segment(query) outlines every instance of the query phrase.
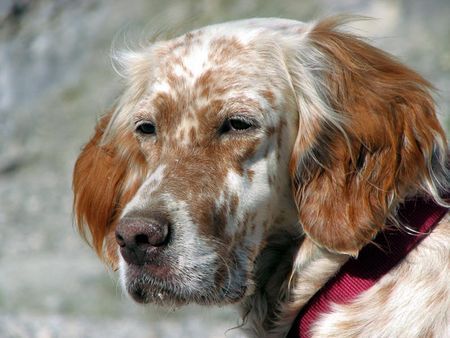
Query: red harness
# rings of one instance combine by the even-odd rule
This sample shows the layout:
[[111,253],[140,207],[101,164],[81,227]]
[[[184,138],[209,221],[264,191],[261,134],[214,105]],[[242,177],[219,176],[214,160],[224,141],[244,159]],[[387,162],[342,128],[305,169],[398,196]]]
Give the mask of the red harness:
[[424,238],[428,235],[447,212],[449,208],[444,208],[429,200],[417,199],[405,203],[400,209],[398,214],[402,223],[419,234],[413,234],[393,229],[384,231],[378,235],[374,241],[376,245],[370,244],[362,249],[357,259],[350,259],[333,278],[317,293],[313,297],[301,311],[294,322],[287,338],[310,337],[309,331],[316,320],[323,314],[329,312],[332,303],[346,304],[373,285],[384,275],[397,264]]

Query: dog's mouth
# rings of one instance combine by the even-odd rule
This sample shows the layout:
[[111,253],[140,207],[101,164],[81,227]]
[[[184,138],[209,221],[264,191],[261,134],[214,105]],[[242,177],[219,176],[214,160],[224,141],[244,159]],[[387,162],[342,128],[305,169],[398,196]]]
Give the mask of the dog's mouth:
[[229,275],[224,276],[221,268],[211,277],[200,271],[194,271],[186,273],[177,272],[173,269],[167,266],[155,266],[148,264],[140,266],[136,265],[122,264],[121,268],[123,287],[135,302],[142,304],[146,304],[150,303],[162,306],[166,306],[177,307],[193,303],[201,305],[222,305],[235,303],[241,300],[245,296],[248,291],[248,282],[244,273],[236,271]]
[[182,287],[178,286],[176,279],[169,267],[154,266],[149,264],[146,264],[141,266],[133,265],[127,265],[123,267],[124,271],[124,287],[134,301],[142,304],[153,303],[160,305],[167,305],[167,303],[175,305],[182,305],[188,303],[188,299],[186,297],[182,297],[183,293],[181,291]]
[[172,287],[172,288],[165,286],[160,286],[156,287],[155,285],[152,286],[141,281],[134,281],[127,286],[127,291],[135,302],[142,304],[152,303],[163,306],[171,305],[176,306],[181,306],[189,303],[189,300],[177,293],[176,288]]

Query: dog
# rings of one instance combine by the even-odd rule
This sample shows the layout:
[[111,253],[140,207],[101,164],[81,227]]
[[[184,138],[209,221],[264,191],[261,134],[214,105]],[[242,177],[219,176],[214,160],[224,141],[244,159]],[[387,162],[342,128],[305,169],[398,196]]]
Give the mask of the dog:
[[[449,190],[448,147],[445,134],[436,116],[431,84],[415,72],[345,29],[346,17],[333,17],[310,23],[274,18],[249,19],[207,26],[166,41],[156,41],[137,51],[116,52],[115,61],[126,83],[124,91],[114,108],[100,119],[91,140],[84,146],[73,171],[74,211],[79,230],[105,262],[119,271],[123,287],[136,302],[178,306],[190,303],[209,305],[240,304],[243,330],[252,337],[310,336],[315,337],[443,337],[449,334],[450,282],[450,223],[447,194]],[[303,312],[319,294],[351,264],[359,263],[367,247],[386,253],[410,238],[419,239],[378,278],[358,278],[374,282],[342,303],[331,301],[306,329],[297,327]],[[416,204],[427,215],[434,212],[431,226],[425,229],[411,226],[419,216],[400,217]],[[398,243],[378,243],[376,236],[388,239],[391,232],[403,234]],[[340,290],[353,290],[350,284]]]

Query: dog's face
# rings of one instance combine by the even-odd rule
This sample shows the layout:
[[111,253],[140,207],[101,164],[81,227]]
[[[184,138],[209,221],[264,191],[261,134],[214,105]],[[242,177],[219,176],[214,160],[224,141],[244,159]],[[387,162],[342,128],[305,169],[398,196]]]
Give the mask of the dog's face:
[[415,73],[397,63],[381,52],[350,35],[337,32],[334,20],[313,26],[289,20],[259,19],[207,27],[169,41],[157,42],[142,51],[118,56],[129,84],[114,111],[100,120],[95,134],[78,159],[74,175],[75,209],[80,228],[89,227],[95,249],[113,266],[119,265],[124,286],[136,301],[164,304],[182,304],[186,303],[215,304],[236,302],[252,291],[254,282],[254,262],[273,234],[284,232],[296,237],[304,230],[313,241],[331,251],[354,254],[382,228],[389,213],[407,194],[427,186],[436,194],[436,168],[445,166],[445,137],[434,113],[427,82]]
[[[290,191],[288,171],[289,160],[296,134],[297,122],[294,102],[284,100],[282,93],[290,90],[288,82],[278,78],[267,78],[266,73],[279,74],[278,66],[269,64],[255,52],[255,47],[241,42],[232,36],[224,37],[206,36],[207,32],[197,31],[172,41],[159,44],[150,51],[148,59],[138,61],[149,63],[153,73],[149,78],[147,89],[132,112],[123,117],[131,130],[145,159],[147,176],[137,192],[122,212],[116,232],[120,248],[120,269],[125,288],[139,302],[213,303],[234,302],[242,298],[251,286],[253,262],[263,246],[263,241],[274,222],[285,223],[290,212],[295,220],[295,204],[283,194]],[[276,175],[283,171],[287,175]]]

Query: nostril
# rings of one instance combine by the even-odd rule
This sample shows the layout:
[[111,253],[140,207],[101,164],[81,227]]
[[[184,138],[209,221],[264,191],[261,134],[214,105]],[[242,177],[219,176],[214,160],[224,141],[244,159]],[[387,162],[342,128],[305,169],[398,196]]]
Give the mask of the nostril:
[[120,252],[122,257],[128,264],[141,265],[154,261],[162,252],[165,246],[168,246],[170,239],[170,225],[166,217],[158,215],[153,215],[153,217],[143,218],[124,217],[120,221],[116,229],[115,235],[116,241],[120,247]]
[[115,240],[122,250],[133,251],[138,250],[143,252],[152,247],[161,247],[167,245],[169,242],[169,222],[164,218],[155,216],[151,218],[123,218],[118,225],[115,234]]
[[139,234],[135,236],[135,242],[137,246],[150,244],[148,236],[145,234]]
[[116,231],[115,236],[116,237],[116,241],[120,247],[124,247],[126,245],[125,242],[124,238]]

